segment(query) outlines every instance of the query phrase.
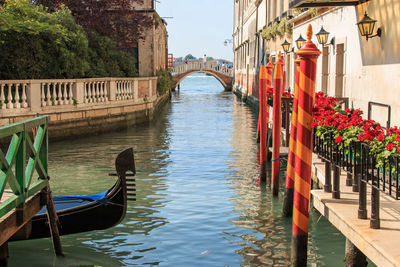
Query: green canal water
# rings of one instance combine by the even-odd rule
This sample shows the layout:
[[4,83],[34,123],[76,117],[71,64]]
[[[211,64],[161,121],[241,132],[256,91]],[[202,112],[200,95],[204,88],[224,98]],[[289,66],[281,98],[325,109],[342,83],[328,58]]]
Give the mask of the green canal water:
[[[231,93],[223,91],[223,87],[213,77],[197,74],[187,78],[182,82],[180,91],[173,95],[171,103],[165,106],[156,120],[148,124],[132,127],[123,131],[50,144],[49,161],[52,191],[57,195],[93,194],[103,191],[113,184],[115,179],[106,175],[113,170],[115,154],[128,147],[134,147],[137,171],[137,202],[130,202],[126,217],[121,224],[108,230],[63,236],[62,242],[66,258],[55,258],[50,239],[35,240],[10,243],[10,266],[229,266],[288,266],[290,257],[291,222],[281,217],[283,194],[274,199],[268,186],[258,183],[256,130],[257,122],[255,114]],[[309,266],[343,266],[345,239],[328,221],[313,211],[311,215],[309,245]]]

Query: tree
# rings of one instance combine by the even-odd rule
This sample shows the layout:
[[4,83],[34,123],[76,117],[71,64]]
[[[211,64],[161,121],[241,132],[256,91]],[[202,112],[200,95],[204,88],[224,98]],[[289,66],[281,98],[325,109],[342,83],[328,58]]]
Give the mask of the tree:
[[104,77],[131,77],[137,75],[135,58],[125,51],[117,47],[115,42],[107,37],[98,35],[95,31],[85,33],[81,26],[77,25],[69,9],[63,6],[51,13],[42,6],[33,4],[26,0],[8,0],[0,4],[0,79],[38,79],[61,78]]
[[84,32],[80,26],[76,24],[69,10],[63,7],[53,13],[49,13],[42,7],[34,5],[25,0],[8,0],[0,6],[0,52],[0,79],[55,78],[61,78],[82,77],[87,70],[88,66],[87,58],[88,52],[88,41]]
[[94,0],[34,0],[34,2],[48,7],[52,10],[56,10],[63,4],[67,6],[71,11],[77,23],[83,27],[86,31],[90,30],[94,30],[101,35],[108,36],[117,42],[119,46],[128,48],[137,43],[138,40],[143,38],[145,30],[153,24],[153,18],[145,12],[141,12],[133,7],[136,4],[143,4],[143,0],[100,0],[102,1]]
[[184,59],[186,60],[195,59],[197,59],[191,54],[187,54],[189,55],[186,55]]

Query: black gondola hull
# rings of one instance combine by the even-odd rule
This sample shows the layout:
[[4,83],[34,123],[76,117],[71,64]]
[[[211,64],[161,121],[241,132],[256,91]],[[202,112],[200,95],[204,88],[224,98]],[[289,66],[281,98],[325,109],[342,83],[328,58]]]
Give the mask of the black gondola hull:
[[[125,216],[127,207],[127,190],[126,175],[134,176],[136,172],[134,162],[133,149],[131,148],[120,153],[117,157],[115,165],[117,173],[112,175],[119,177],[112,188],[102,194],[90,196],[62,197],[57,197],[53,198],[58,220],[59,235],[73,234],[97,230],[103,230],[114,226],[120,223]],[[24,233],[16,233],[9,241],[33,239],[50,237],[50,232],[47,214],[44,209],[32,218],[30,227],[20,230]],[[129,191],[133,191],[136,189],[130,188]],[[126,174],[129,170],[132,174]]]

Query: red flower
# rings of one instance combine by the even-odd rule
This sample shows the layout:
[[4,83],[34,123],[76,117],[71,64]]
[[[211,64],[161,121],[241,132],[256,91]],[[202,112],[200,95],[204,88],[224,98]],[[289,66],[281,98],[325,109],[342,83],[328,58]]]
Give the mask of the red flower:
[[366,133],[362,132],[357,136],[359,137],[357,137],[359,141],[363,142],[366,138],[365,139],[365,134]]
[[391,151],[395,146],[396,145],[392,143],[388,143],[386,147],[386,151],[387,150]]
[[384,136],[383,132],[379,133],[379,135],[377,137],[378,141],[383,141],[385,138],[385,134]]
[[335,138],[335,143],[341,143],[343,141],[343,137],[341,136],[339,136]]

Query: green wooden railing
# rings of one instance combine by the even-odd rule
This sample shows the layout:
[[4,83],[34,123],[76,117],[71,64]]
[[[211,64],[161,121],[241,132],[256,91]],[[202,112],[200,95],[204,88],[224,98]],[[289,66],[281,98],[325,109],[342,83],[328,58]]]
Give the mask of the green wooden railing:
[[48,116],[43,116],[0,127],[0,137],[1,143],[10,142],[7,152],[5,153],[0,148],[0,162],[1,166],[0,175],[0,200],[6,189],[12,191],[12,195],[0,203],[0,218],[13,209],[24,207],[26,199],[40,191],[47,186],[49,177],[47,172],[48,156]]

